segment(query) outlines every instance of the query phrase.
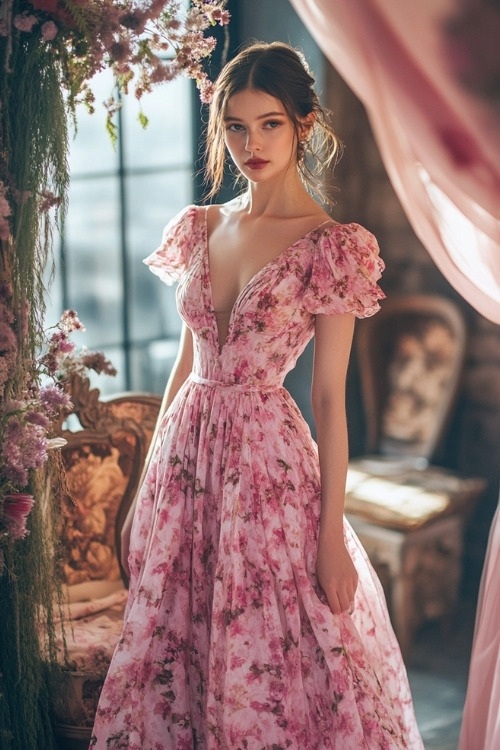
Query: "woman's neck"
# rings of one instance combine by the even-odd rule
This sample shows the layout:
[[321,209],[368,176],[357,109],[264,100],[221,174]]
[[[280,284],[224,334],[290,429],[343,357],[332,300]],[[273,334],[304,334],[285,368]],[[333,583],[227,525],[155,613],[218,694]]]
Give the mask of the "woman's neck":
[[297,175],[296,181],[289,180],[280,182],[280,185],[272,185],[268,183],[249,183],[247,191],[240,196],[240,210],[253,217],[275,216],[283,218],[317,212],[321,209],[308,193]]

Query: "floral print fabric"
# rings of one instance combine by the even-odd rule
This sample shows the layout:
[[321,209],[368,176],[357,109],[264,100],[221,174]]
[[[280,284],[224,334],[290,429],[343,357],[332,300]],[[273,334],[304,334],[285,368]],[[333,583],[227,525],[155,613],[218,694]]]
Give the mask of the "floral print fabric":
[[166,283],[178,282],[178,308],[194,336],[194,369],[166,413],[135,515],[130,552],[131,582],[123,630],[100,699],[92,742],[94,748],[145,750],[341,750],[422,748],[414,716],[404,665],[392,630],[380,584],[347,521],[344,533],[360,578],[353,614],[333,615],[316,583],[315,568],[320,501],[319,465],[316,445],[295,403],[281,383],[314,333],[314,314],[352,312],[359,316],[374,314],[383,295],[376,283],[383,268],[374,236],[358,225],[323,225],[293,244],[256,274],[235,301],[225,342],[219,340],[211,293],[205,208],[190,206],[168,224],[161,247],[144,261]]

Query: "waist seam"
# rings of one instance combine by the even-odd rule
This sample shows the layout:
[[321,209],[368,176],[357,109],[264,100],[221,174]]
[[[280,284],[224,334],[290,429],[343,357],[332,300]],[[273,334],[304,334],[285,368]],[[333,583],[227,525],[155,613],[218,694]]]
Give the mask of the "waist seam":
[[279,385],[254,384],[240,383],[228,383],[226,382],[203,378],[191,372],[189,379],[196,384],[212,388],[220,388],[238,390],[244,392],[268,392],[280,390],[283,386]]

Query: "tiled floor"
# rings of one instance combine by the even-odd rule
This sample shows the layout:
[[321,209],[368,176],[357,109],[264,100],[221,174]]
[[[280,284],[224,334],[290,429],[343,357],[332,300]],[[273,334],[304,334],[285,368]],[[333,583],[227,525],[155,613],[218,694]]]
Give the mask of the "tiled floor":
[[465,697],[471,644],[474,624],[475,602],[462,602],[454,631],[446,635],[441,632],[438,623],[428,623],[417,635],[408,665],[408,672],[417,719],[426,750],[457,750],[463,705]]

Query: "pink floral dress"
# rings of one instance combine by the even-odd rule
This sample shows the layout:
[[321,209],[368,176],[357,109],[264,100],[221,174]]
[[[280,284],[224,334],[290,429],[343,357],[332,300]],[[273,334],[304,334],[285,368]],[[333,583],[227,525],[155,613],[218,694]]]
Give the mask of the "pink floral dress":
[[347,521],[344,532],[360,578],[353,614],[333,615],[314,578],[321,490],[317,449],[308,427],[282,381],[314,334],[315,313],[337,314],[350,311],[360,317],[376,313],[382,293],[376,282],[383,268],[375,238],[358,224],[320,226],[286,249],[254,276],[234,304],[226,340],[219,342],[210,284],[205,208],[189,206],[167,225],[160,248],[144,261],[166,283],[178,282],[178,309],[194,335],[194,369],[166,413],[135,516],[130,552],[131,580],[124,626],[100,699],[91,746],[105,750],[302,750],[421,749],[406,673],[390,623],[380,584]]

